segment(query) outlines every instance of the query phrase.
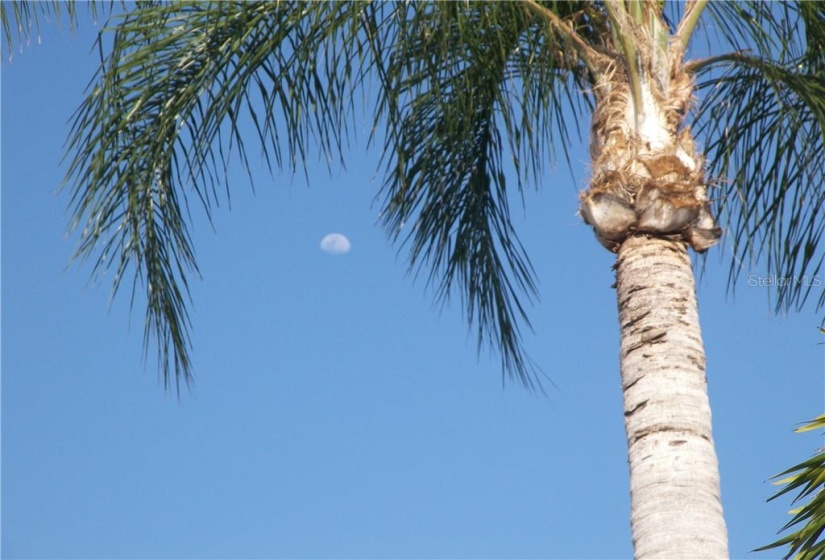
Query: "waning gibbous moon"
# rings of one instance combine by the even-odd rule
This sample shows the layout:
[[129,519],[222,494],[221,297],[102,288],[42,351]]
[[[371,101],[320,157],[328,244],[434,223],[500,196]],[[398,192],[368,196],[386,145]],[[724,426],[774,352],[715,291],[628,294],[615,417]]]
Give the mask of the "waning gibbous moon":
[[321,250],[329,254],[338,255],[344,254],[350,251],[351,247],[351,244],[349,240],[345,235],[338,233],[330,233],[322,238],[320,245]]

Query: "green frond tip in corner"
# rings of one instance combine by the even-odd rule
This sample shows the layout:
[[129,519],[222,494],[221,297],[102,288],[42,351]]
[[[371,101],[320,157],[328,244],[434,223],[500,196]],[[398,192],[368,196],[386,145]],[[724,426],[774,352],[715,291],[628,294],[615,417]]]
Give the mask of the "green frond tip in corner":
[[[821,451],[817,455],[773,477],[774,484],[785,486],[768,500],[773,500],[789,492],[798,490],[800,494],[793,500],[794,504],[809,496],[813,496],[807,504],[794,508],[789,513],[794,516],[779,532],[783,532],[798,526],[797,530],[768,545],[755,549],[757,552],[787,546],[788,548],[783,560],[813,560],[825,557],[825,540],[821,537],[825,529],[825,451]],[[817,429],[825,428],[825,413],[795,430],[799,433]]]
[[[78,23],[77,3],[57,0],[32,2],[27,0],[3,0],[0,4],[0,24],[5,40],[6,56],[11,59],[16,47],[22,51],[24,46],[30,43],[33,38],[40,41],[42,23],[47,22],[57,23],[58,28],[67,22],[69,30],[73,32]],[[112,11],[114,7],[113,0],[107,3],[94,0],[87,0],[84,4],[93,21],[97,20],[98,16]]]

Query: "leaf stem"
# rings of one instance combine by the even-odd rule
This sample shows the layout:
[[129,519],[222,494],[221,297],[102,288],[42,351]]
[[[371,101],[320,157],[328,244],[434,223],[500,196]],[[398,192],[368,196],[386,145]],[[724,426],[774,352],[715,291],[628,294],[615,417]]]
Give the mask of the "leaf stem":
[[721,62],[729,61],[730,62],[747,62],[750,58],[745,53],[745,51],[737,51],[690,61],[684,64],[684,71],[690,74],[694,74],[700,71],[706,67]]
[[696,0],[687,3],[684,15],[676,31],[675,36],[681,46],[681,53],[686,50],[691,36],[700,18],[701,14],[709,0]]
[[628,25],[629,21],[629,15],[617,0],[606,0],[605,4],[611,24],[611,34],[616,48],[624,53],[628,77],[631,87],[631,93],[634,103],[634,112],[637,127],[640,123],[644,108],[642,96],[641,80],[639,73],[637,53],[633,39],[632,26]]
[[580,58],[594,76],[598,74],[597,68],[599,67],[597,63],[598,59],[604,56],[595,49],[568,24],[558,17],[554,12],[539,4],[534,0],[524,0],[524,4],[533,12],[546,20],[554,31],[566,38],[572,43]]

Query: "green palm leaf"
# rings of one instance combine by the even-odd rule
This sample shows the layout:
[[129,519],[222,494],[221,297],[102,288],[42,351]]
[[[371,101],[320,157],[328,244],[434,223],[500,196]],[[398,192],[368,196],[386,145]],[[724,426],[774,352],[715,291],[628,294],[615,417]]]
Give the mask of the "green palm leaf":
[[[711,3],[719,22],[724,22],[722,36],[736,52],[694,64],[706,78],[699,87],[707,92],[699,111],[700,132],[705,135],[710,174],[725,179],[713,195],[720,215],[724,216],[734,257],[730,271],[731,287],[746,263],[764,259],[769,273],[784,280],[777,283],[777,310],[801,307],[820,282],[825,256],[820,245],[825,230],[825,114],[825,7],[818,3],[787,3],[781,8],[770,3],[750,3]],[[819,289],[817,307],[825,306],[825,289]],[[795,36],[808,38],[805,44],[780,39]]]
[[[511,165],[517,172],[519,193],[524,179],[537,179],[550,155],[543,142],[559,137],[566,141],[568,133],[561,115],[562,108],[578,97],[555,60],[559,40],[546,33],[546,25],[515,3],[448,3],[412,5],[399,10],[392,33],[380,39],[382,50],[380,73],[383,88],[379,112],[388,116],[389,132],[384,154],[387,162],[383,222],[392,238],[403,237],[409,245],[411,268],[428,269],[430,282],[437,284],[437,297],[445,302],[457,287],[471,323],[477,323],[479,347],[486,342],[502,351],[503,368],[529,386],[537,386],[530,363],[521,346],[519,323],[530,326],[520,297],[535,295],[533,271],[512,224],[510,214],[511,193],[504,172]],[[509,148],[512,159],[505,160],[505,148]]]
[[[58,0],[34,2],[23,0],[0,1],[0,19],[9,54],[13,52],[16,42],[20,47],[31,40],[32,35],[40,36],[42,22],[52,20],[60,26],[65,20],[72,31],[78,23],[77,2],[67,2]],[[84,3],[93,20],[97,19],[98,13],[112,10],[113,0],[107,4],[91,0]]]
[[[66,181],[71,185],[75,226],[83,226],[78,257],[94,259],[94,272],[104,272],[116,258],[114,291],[130,270],[146,291],[146,342],[154,338],[160,351],[160,370],[166,383],[190,379],[187,303],[189,274],[198,272],[185,218],[190,196],[196,194],[209,215],[220,199],[218,191],[234,153],[249,170],[245,140],[240,132],[244,114],[250,118],[270,164],[295,170],[303,164],[309,142],[317,143],[327,155],[339,151],[347,130],[350,90],[359,78],[349,61],[358,60],[361,41],[344,40],[341,36],[360,32],[360,9],[358,4],[197,2],[185,4],[143,4],[116,20],[111,54],[104,58],[89,95],[75,116],[69,144],[72,157]],[[333,55],[325,46],[345,45]]]
[[[770,544],[755,550],[760,551],[789,546],[783,559],[811,560],[822,558],[825,553],[825,540],[822,536],[825,531],[825,452],[821,452],[813,457],[773,477],[778,485],[785,485],[782,489],[769,499],[773,500],[790,492],[799,491],[793,503],[814,495],[809,502],[791,511],[793,517],[780,531],[786,531],[794,527],[800,528]],[[801,432],[822,429],[825,425],[825,415],[822,415],[794,431]]]

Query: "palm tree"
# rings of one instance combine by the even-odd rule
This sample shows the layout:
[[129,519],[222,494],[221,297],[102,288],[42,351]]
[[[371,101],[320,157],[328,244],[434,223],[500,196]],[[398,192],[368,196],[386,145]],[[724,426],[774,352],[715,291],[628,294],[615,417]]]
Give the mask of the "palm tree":
[[[818,3],[730,3],[609,0],[598,2],[525,0],[521,2],[372,3],[363,1],[327,3],[140,3],[116,17],[100,42],[101,66],[70,130],[68,174],[75,227],[83,229],[78,257],[93,259],[95,273],[114,267],[114,290],[128,273],[147,295],[145,340],[156,342],[165,384],[191,381],[186,279],[197,270],[186,222],[187,198],[195,194],[210,213],[215,206],[222,175],[234,153],[248,169],[247,142],[258,140],[270,169],[301,170],[314,146],[329,160],[343,160],[357,113],[365,109],[375,120],[369,140],[384,149],[383,222],[391,238],[408,244],[411,268],[426,270],[441,299],[458,291],[480,343],[499,348],[504,372],[532,388],[541,389],[540,376],[521,345],[521,328],[529,326],[524,301],[535,294],[534,274],[509,217],[514,187],[505,180],[507,169],[515,171],[517,192],[540,181],[544,166],[559,148],[570,165],[565,147],[578,123],[590,116],[591,178],[578,210],[601,244],[616,254],[616,285],[621,335],[621,373],[630,464],[632,533],[636,558],[720,558],[728,556],[706,382],[706,367],[688,248],[704,253],[723,236],[714,214],[724,217],[733,259],[731,278],[735,280],[743,262],[764,259],[773,275],[798,278],[819,272],[824,260],[817,246],[825,228],[823,172],[825,121],[825,13]],[[11,47],[13,20],[23,39],[42,16],[61,12],[61,4],[3,4],[2,20]],[[787,282],[777,291],[777,308],[803,305],[813,283]],[[701,28],[714,56],[687,59]]]

